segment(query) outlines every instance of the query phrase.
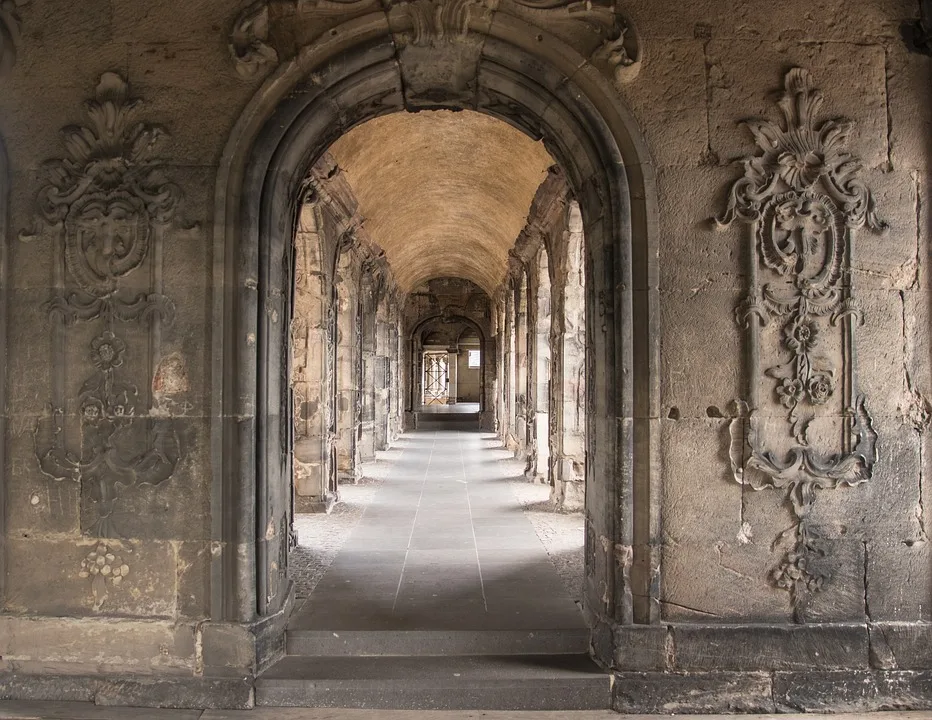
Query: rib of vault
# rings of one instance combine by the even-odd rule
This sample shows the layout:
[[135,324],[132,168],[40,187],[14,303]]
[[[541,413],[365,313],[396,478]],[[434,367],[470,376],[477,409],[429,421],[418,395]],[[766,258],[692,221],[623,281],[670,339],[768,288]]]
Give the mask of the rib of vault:
[[492,295],[506,274],[508,253],[525,224],[533,197],[554,161],[541,144],[501,121],[473,111],[425,111],[415,114],[403,112],[378,118],[356,127],[333,144],[330,151],[352,186],[370,238],[384,250],[401,290],[407,293],[424,281],[438,277],[461,277],[472,281]]

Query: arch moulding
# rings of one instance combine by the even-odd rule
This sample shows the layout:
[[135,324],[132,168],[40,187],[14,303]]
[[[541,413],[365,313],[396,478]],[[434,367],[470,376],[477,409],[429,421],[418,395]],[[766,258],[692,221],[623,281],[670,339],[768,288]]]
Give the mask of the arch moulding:
[[[237,24],[231,49],[245,76],[275,66],[236,124],[223,154],[215,194],[212,413],[212,537],[225,550],[215,556],[211,577],[212,619],[254,626],[259,664],[278,651],[292,594],[286,576],[289,477],[286,384],[280,372],[287,355],[290,284],[290,257],[302,184],[310,168],[335,139],[359,123],[387,113],[430,109],[475,110],[499,118],[543,143],[562,168],[582,212],[587,246],[588,434],[585,603],[597,656],[610,662],[614,625],[657,621],[658,535],[653,426],[656,418],[654,241],[656,229],[653,169],[633,117],[621,101],[599,52],[610,39],[599,40],[592,51],[581,53],[548,28],[551,3],[527,1],[507,12],[483,9],[427,23],[414,2],[394,5],[387,11],[344,12],[308,45],[271,47],[276,25],[275,6],[258,5],[258,22]],[[369,3],[320,2],[314,8],[357,8]],[[311,32],[293,16],[292,39]],[[619,48],[633,36],[626,30],[613,39]],[[266,36],[246,42],[243,32]]]

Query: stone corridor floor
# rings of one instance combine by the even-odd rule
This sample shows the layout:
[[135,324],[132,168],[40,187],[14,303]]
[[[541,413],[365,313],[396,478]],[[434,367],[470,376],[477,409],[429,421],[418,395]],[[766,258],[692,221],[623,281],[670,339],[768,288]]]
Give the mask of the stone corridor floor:
[[[406,434],[373,468],[367,468],[369,496],[344,515],[345,521],[318,520],[318,525],[342,525],[342,543],[330,535],[331,559],[323,549],[315,552],[319,567],[312,573],[313,587],[309,600],[296,611],[289,626],[291,630],[473,630],[575,628],[584,626],[574,595],[576,580],[581,580],[582,518],[565,516],[550,525],[538,516],[547,513],[547,487],[523,488],[522,468],[486,433],[453,429],[439,424]],[[312,526],[317,517],[298,522],[299,543],[313,545]],[[347,487],[346,496],[360,498],[359,488]]]

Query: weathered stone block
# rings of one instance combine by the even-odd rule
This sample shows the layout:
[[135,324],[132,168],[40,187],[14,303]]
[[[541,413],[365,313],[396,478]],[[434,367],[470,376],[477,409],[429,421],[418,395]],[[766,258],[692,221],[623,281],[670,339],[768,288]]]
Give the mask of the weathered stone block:
[[[889,4],[862,3],[852,6],[831,0],[820,0],[807,4],[804,11],[794,4],[769,5],[765,3],[725,4],[712,0],[693,2],[674,13],[657,12],[658,6],[650,0],[636,0],[625,4],[625,10],[635,23],[641,36],[658,41],[670,38],[705,37],[731,41],[744,40],[784,50],[792,45],[836,41],[880,44],[899,37],[899,24],[902,18],[912,16],[916,11],[903,1]],[[756,62],[742,70],[749,73],[761,67],[761,63]]]
[[228,625],[216,623],[207,623],[202,626],[203,663],[208,676],[212,669],[229,668],[236,668],[247,672],[254,669],[256,660],[255,637],[250,629],[237,625]]
[[919,540],[915,534],[916,528],[912,517],[907,516],[900,533],[892,531],[874,539],[868,545],[867,582],[866,598],[871,619],[875,621],[932,621],[932,547],[928,541]]
[[658,169],[657,177],[658,208],[660,231],[658,235],[658,265],[661,291],[684,290],[699,302],[709,292],[724,288],[743,287],[743,277],[747,271],[747,228],[742,225],[718,230],[714,220],[719,208],[725,207],[724,193],[736,174],[733,167],[671,167]]
[[866,625],[799,625],[795,626],[759,625],[719,625],[709,626],[677,624],[672,626],[673,644],[675,648],[675,668],[682,671],[705,670],[767,671],[812,668],[866,668],[868,664],[868,634]]
[[[786,620],[789,608],[787,594],[772,587],[768,577],[776,560],[770,550],[770,538],[775,538],[787,527],[787,521],[773,510],[783,502],[777,493],[757,493],[734,482],[727,465],[727,420],[707,418],[703,420],[663,421],[661,427],[661,452],[666,459],[663,489],[664,538],[661,583],[664,618],[671,620],[716,622],[739,617],[760,622]],[[756,500],[765,508],[760,513],[748,512]]]
[[653,161],[657,167],[696,167],[701,163],[708,144],[703,49],[701,41],[690,38],[669,40],[652,48],[651,57],[641,68],[636,82],[623,86],[622,91],[637,118],[647,140]]
[[160,707],[164,708],[247,709],[253,706],[252,678],[187,678],[155,679],[134,677],[106,679],[99,682],[94,698],[96,704],[102,706]]
[[[661,406],[665,412],[676,406],[681,417],[688,418],[708,417],[710,406],[716,406],[719,417],[727,411],[728,402],[744,394],[744,384],[741,380],[744,334],[734,320],[734,310],[742,295],[742,288],[722,278],[711,283],[701,283],[695,288],[661,294],[660,328],[660,358]],[[698,362],[700,357],[708,357],[709,362]],[[704,353],[714,352],[714,361]]]
[[922,170],[921,159],[929,150],[930,122],[929,115],[921,110],[932,105],[932,86],[929,82],[929,76],[932,69],[929,57],[907,51],[904,43],[894,42],[886,45],[888,109],[890,120],[890,148],[893,167],[898,171],[913,169]]
[[[863,290],[907,290],[916,286],[920,270],[921,252],[919,230],[917,223],[922,190],[908,171],[890,172],[883,168],[864,172],[864,179],[872,193],[878,217],[889,226],[885,231],[878,232],[865,228],[857,231],[853,245],[852,264],[852,282],[858,294]],[[897,297],[890,300],[895,305]]]
[[42,474],[36,456],[34,435],[37,418],[21,415],[10,418],[11,437],[8,441],[10,463],[5,491],[8,516],[7,524],[8,532],[19,536],[40,537],[47,533],[68,533],[74,535],[79,534],[80,494],[79,484],[70,480],[56,481]]
[[892,622],[888,623],[873,623],[869,626],[872,658],[872,665],[877,668],[884,669],[913,670],[926,670],[932,667],[932,624],[912,622]]
[[[786,68],[797,66],[810,70],[816,87],[824,89],[849,87],[851,77],[858,77],[858,93],[824,92],[825,102],[816,121],[844,117],[855,122],[847,148],[860,158],[867,168],[885,167],[887,162],[885,60],[883,47],[876,45],[861,46],[826,44],[761,44],[758,40],[742,41],[712,39],[708,46],[708,63],[711,80],[709,141],[712,151],[724,162],[743,155],[753,142],[752,134],[744,127],[739,127],[736,121],[751,118],[782,119],[772,104],[773,91],[779,88]],[[746,64],[751,56],[757,68],[772,68],[770,81],[766,72],[748,73]]]
[[673,636],[670,628],[665,625],[619,625],[614,628],[614,666],[616,670],[659,671],[668,669],[673,658]]
[[932,673],[926,672],[841,671],[831,672],[808,671],[797,673],[776,673],[773,682],[773,695],[777,710],[781,712],[849,712],[858,713],[891,710],[932,710]]
[[53,672],[52,667],[68,667],[68,673],[93,672],[144,673],[191,673],[195,663],[194,628],[189,625],[177,625],[173,622],[117,618],[95,619],[81,618],[37,618],[2,616],[0,620],[0,642],[4,655],[18,672]]
[[616,674],[613,689],[613,708],[620,713],[656,713],[673,714],[696,713],[766,713],[774,710],[769,676],[765,674],[743,673],[665,673],[621,672]]
[[176,573],[177,600],[176,604],[178,618],[201,619],[210,615],[210,579],[211,565],[219,555],[219,545],[215,548],[214,544],[206,541],[175,542],[177,562]]
[[30,612],[55,616],[74,615],[81,616],[101,612],[111,614],[151,617],[174,617],[176,612],[176,556],[171,544],[153,541],[137,542],[83,538],[49,539],[28,536],[7,538],[7,557],[6,610],[13,612]]

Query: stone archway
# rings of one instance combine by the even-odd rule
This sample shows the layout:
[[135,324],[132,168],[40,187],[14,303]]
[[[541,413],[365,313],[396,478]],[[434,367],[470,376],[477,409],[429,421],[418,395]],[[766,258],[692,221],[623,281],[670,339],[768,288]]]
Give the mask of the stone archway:
[[[407,28],[418,28],[404,58],[399,55],[386,14],[379,11],[334,27],[328,37],[300,50],[295,59],[282,65],[266,82],[239,120],[226,149],[217,188],[215,333],[214,405],[214,488],[217,540],[234,549],[218,558],[212,596],[227,619],[259,625],[265,637],[277,637],[289,599],[286,585],[272,582],[287,539],[283,522],[291,473],[276,451],[288,444],[281,416],[285,391],[280,371],[289,336],[279,319],[286,316],[291,278],[285,257],[294,234],[295,206],[305,172],[336,138],[360,122],[391,112],[436,108],[477,110],[505,121],[543,141],[564,170],[581,209],[587,242],[588,414],[586,605],[597,655],[610,662],[613,624],[651,620],[649,610],[635,613],[634,597],[645,598],[647,607],[656,587],[650,540],[657,533],[650,499],[655,493],[650,457],[654,400],[651,280],[654,205],[652,171],[634,122],[607,78],[573,49],[528,22],[500,13],[492,25],[478,22],[460,37],[419,42],[428,31],[409,16]],[[476,53],[477,62],[465,85],[433,72],[412,75],[412,67],[443,68],[460,61],[464,48]]]
[[408,409],[409,414],[417,411],[417,398],[421,392],[419,377],[422,371],[417,361],[417,354],[420,350],[419,335],[436,323],[452,323],[461,325],[478,335],[481,352],[479,402],[480,428],[491,431],[494,419],[492,388],[496,370],[490,359],[495,355],[495,344],[487,332],[475,319],[462,315],[448,314],[431,314],[421,318],[410,329],[408,333],[409,356],[408,371],[411,405]]

